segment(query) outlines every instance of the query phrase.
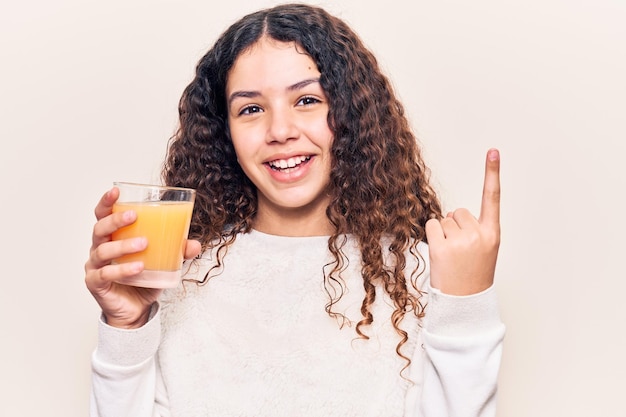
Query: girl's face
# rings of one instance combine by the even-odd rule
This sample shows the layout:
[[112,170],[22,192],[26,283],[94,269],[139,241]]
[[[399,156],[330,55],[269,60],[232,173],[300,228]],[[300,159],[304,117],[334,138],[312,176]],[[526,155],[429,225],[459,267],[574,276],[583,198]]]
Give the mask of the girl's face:
[[330,175],[332,134],[327,121],[329,108],[326,96],[319,82],[320,72],[312,59],[298,49],[294,43],[284,43],[263,37],[238,57],[229,73],[226,89],[228,119],[232,140],[240,166],[257,188],[258,200],[258,210],[254,226],[258,230],[273,234],[299,236],[328,234],[332,230],[325,214],[329,201],[327,190]]

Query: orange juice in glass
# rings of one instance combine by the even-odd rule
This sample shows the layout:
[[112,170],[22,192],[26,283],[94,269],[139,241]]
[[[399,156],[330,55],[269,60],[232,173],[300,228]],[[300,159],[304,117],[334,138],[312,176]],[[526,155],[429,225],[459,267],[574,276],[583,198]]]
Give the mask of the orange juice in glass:
[[113,185],[119,189],[120,195],[113,207],[113,212],[121,212],[133,209],[137,214],[137,218],[135,222],[116,231],[112,236],[113,240],[119,240],[137,237],[146,237],[148,242],[146,249],[140,252],[125,255],[115,260],[115,264],[136,261],[144,261],[144,270],[140,274],[124,279],[120,283],[134,286],[152,288],[169,288],[176,287],[180,281],[184,250],[189,230],[195,197],[194,189],[118,182]]

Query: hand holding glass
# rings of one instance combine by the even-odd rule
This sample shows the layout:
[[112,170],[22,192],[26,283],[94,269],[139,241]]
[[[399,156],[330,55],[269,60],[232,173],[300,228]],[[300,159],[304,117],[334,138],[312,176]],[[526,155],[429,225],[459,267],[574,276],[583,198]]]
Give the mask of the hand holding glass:
[[144,262],[144,270],[139,274],[120,281],[121,284],[149,288],[169,288],[176,287],[180,281],[184,251],[190,225],[195,197],[195,190],[184,188],[118,182],[113,183],[120,191],[119,197],[113,208],[113,213],[134,210],[138,217],[135,222],[116,231],[112,236],[112,240],[119,240],[140,237],[147,237],[147,248],[143,251],[122,256],[113,262],[118,263],[140,261]]

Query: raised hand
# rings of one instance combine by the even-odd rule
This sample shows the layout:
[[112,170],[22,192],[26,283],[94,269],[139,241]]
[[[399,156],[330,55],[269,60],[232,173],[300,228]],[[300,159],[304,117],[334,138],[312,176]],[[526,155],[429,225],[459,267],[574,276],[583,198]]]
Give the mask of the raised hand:
[[[132,262],[120,264],[111,264],[112,260],[124,254],[138,252],[146,248],[147,242],[145,238],[139,238],[116,241],[112,241],[111,235],[115,230],[132,223],[136,220],[136,214],[132,211],[117,213],[112,213],[112,208],[119,195],[118,188],[112,188],[101,199],[96,207],[95,212],[97,220],[93,230],[92,241],[89,258],[85,265],[85,284],[102,309],[106,321],[110,326],[125,328],[132,328],[139,327],[146,323],[148,319],[151,305],[156,301],[162,290],[134,287],[119,284],[115,281],[141,273],[144,267],[142,262]],[[200,251],[200,242],[188,240],[184,257],[188,259],[197,255]]]
[[447,214],[444,219],[430,219],[426,225],[426,233],[429,244],[431,269],[431,286],[449,295],[468,295],[480,292],[490,287],[493,283],[496,263],[500,240],[500,181],[499,177],[500,157],[498,149],[490,149],[487,154],[481,209],[479,219],[475,218],[468,210],[462,208]]

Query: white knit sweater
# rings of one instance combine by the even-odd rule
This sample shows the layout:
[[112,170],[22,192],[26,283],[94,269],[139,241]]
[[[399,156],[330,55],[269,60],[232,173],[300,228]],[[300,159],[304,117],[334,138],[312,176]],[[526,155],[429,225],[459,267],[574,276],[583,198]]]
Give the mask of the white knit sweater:
[[[323,309],[330,299],[324,289],[322,266],[332,260],[327,248],[328,237],[280,237],[255,232],[239,235],[224,258],[224,268],[205,285],[187,284],[166,293],[150,322],[138,330],[119,330],[101,323],[99,343],[92,360],[93,380],[91,415],[101,417],[143,416],[208,417],[318,417],[399,417],[494,416],[496,384],[504,332],[493,289],[469,297],[455,297],[444,295],[428,286],[428,268],[413,257],[408,260],[406,272],[418,267],[422,273],[417,284],[427,292],[426,318],[421,324],[411,313],[405,316],[401,327],[409,333],[409,341],[402,347],[402,353],[411,358],[411,367],[400,374],[407,362],[395,352],[399,337],[391,324],[392,303],[380,287],[373,307],[374,323],[364,329],[370,340],[359,339],[353,326],[341,326]],[[360,307],[364,296],[359,252],[355,243],[350,239],[344,250],[349,262],[342,276],[346,291],[334,309],[355,323],[361,319]],[[207,253],[185,278],[201,279],[213,262],[213,254]],[[428,260],[427,245],[419,244],[424,259]]]

